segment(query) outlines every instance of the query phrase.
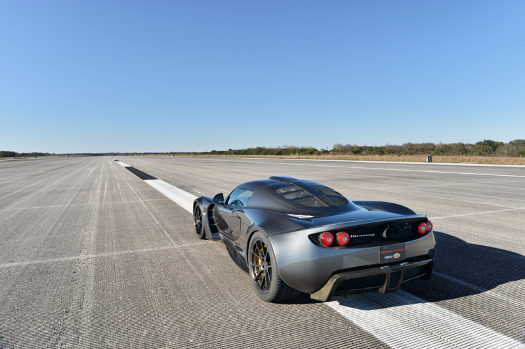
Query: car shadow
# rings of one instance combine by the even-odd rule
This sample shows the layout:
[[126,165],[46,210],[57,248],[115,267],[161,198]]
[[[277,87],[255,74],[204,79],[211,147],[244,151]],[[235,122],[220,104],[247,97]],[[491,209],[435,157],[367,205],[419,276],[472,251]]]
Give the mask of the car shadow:
[[[370,293],[365,293],[364,297],[368,299],[375,299],[380,300],[384,298],[385,304],[390,304],[389,299],[393,301],[391,306],[402,305],[406,303],[429,302],[436,302],[464,297],[483,293],[504,284],[525,279],[525,256],[507,250],[469,243],[452,235],[437,231],[435,232],[436,248],[433,276],[429,280],[403,284],[400,289],[411,295],[403,297],[402,304],[397,304],[394,300],[399,298],[398,292],[386,295]],[[347,306],[358,307],[369,307],[360,300],[360,296],[350,295],[342,304]],[[295,304],[305,304],[316,303],[317,301],[311,300],[307,294],[303,294],[296,298],[284,303]],[[525,302],[516,298],[516,302],[521,303],[525,306]],[[342,298],[335,297],[331,300],[337,300]]]

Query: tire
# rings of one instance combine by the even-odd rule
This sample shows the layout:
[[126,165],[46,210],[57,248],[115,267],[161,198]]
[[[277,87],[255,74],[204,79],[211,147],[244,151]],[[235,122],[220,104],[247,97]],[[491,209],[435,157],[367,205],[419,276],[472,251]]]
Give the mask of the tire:
[[252,237],[249,244],[248,261],[249,273],[251,277],[254,288],[257,294],[263,301],[270,302],[280,302],[298,296],[301,292],[290,287],[280,278],[275,260],[273,249],[266,235],[261,232],[256,232]]
[[194,208],[194,221],[195,231],[198,238],[202,239],[206,239],[205,231],[204,228],[202,220],[202,213],[200,208],[196,205]]

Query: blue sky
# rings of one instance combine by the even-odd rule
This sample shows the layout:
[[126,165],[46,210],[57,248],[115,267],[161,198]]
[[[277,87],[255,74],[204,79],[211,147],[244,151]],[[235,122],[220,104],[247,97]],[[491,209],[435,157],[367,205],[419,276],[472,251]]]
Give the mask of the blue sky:
[[408,142],[473,142],[490,139],[507,142],[525,136],[525,1],[86,1],[0,1],[0,150],[60,152],[92,152],[201,151],[289,145],[331,148],[335,143],[367,145],[401,144]]

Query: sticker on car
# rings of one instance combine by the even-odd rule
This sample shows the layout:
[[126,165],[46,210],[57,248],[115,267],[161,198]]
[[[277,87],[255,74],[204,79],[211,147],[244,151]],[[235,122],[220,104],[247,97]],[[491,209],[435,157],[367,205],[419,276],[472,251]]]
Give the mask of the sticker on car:
[[405,258],[405,244],[397,244],[399,245],[381,246],[380,249],[380,262],[381,264],[386,263],[390,263],[404,260]]

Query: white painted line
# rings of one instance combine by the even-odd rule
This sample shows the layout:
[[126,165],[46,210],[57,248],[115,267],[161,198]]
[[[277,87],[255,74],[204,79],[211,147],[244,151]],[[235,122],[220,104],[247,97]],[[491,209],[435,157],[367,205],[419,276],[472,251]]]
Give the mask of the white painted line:
[[454,228],[449,228],[447,229],[452,229],[463,233],[475,235],[480,236],[487,239],[495,239],[503,241],[510,243],[514,245],[518,244],[519,245],[525,245],[525,243],[523,242],[517,241],[514,239],[508,239],[497,237],[494,236],[489,233],[489,234],[478,233],[474,232],[471,230],[464,230],[453,227]]
[[201,192],[194,189],[194,191],[202,195],[203,197],[205,194]]
[[123,167],[131,167],[131,166],[121,161],[117,161],[117,163]]
[[[157,224],[158,226],[163,232],[173,245],[176,245],[175,241],[171,238],[170,234],[166,231],[147,206],[142,202],[143,205],[153,219]],[[204,284],[206,282],[205,281],[199,272],[193,264],[188,261],[184,259],[185,262],[187,263],[189,267],[193,269],[194,273],[194,275],[200,279]],[[139,199],[140,200],[142,201],[136,192],[131,185],[132,184],[127,183],[131,189]],[[174,187],[162,181],[161,182],[167,185],[163,186],[162,184],[161,187],[165,187],[170,186],[174,188]],[[169,188],[164,192],[170,192]],[[188,210],[189,209],[176,202],[180,205]]]
[[[505,348],[525,349],[525,345],[515,340],[429,302],[400,290],[395,293],[385,295],[372,293],[362,297],[351,296],[346,299],[337,298],[334,301],[323,303],[331,308],[358,326],[393,348],[456,348],[460,347],[471,348],[486,348],[490,349]],[[162,193],[189,212],[193,212],[192,206],[195,196],[162,180],[157,179],[144,181]]]
[[188,211],[193,215],[193,202],[197,197],[192,194],[185,191],[174,186],[159,179],[153,180],[143,180],[148,184]]
[[[221,159],[243,159],[262,160],[266,160],[270,161],[276,159],[290,161],[308,161],[331,162],[361,163],[370,163],[393,164],[405,164],[425,166],[472,166],[493,167],[516,168],[521,168],[525,169],[525,165],[512,165],[490,164],[461,163],[441,163],[433,162],[429,163],[424,161],[419,162],[399,161],[386,161],[364,160],[354,160],[332,159],[299,159],[267,158],[236,157],[226,157],[215,157]],[[183,158],[188,158],[210,160],[215,160],[208,157],[192,156],[177,156]]]
[[[462,163],[442,163],[430,162],[432,163],[424,162],[414,162],[392,161],[376,161],[372,160],[368,161],[364,160],[348,160],[326,159],[288,159],[286,160],[305,161],[332,161],[337,162],[360,163],[367,163],[396,164],[407,164],[425,166],[461,166],[472,166],[493,167],[516,168],[520,168],[525,169],[525,165],[511,165],[489,164],[484,164]],[[257,158],[249,158],[252,159],[259,159]]]
[[[452,174],[464,175],[485,176],[504,177],[521,178],[525,178],[525,175],[518,175],[496,174],[462,172],[448,171],[426,170],[405,169],[389,168],[378,168],[359,166],[346,166],[324,165],[300,164],[294,163],[276,162],[272,162],[273,165],[303,166],[320,167],[340,168],[353,169],[375,170],[378,171],[395,171],[408,172],[429,173]],[[253,163],[264,164],[259,161],[246,161],[242,160],[235,162]],[[220,161],[222,160],[210,159],[206,160],[213,161]]]
[[[112,257],[129,254],[155,252],[165,250],[176,249],[186,247],[190,247],[194,248],[202,245],[202,241],[194,243],[179,245],[161,246],[163,247],[150,248],[135,250],[128,250],[95,254],[90,254],[74,256],[62,257],[58,258],[24,261],[6,263],[0,264],[0,268],[6,268],[22,266],[44,264],[62,262],[66,262],[80,260],[102,258],[108,257]],[[209,243],[213,243],[211,240]]]
[[105,200],[107,189],[108,184],[106,180],[105,185],[104,193],[102,202],[104,205],[105,201]]
[[438,272],[433,272],[433,276],[434,275],[441,277],[447,280],[461,285],[469,288],[479,293],[483,293],[508,302],[522,307],[525,309],[525,303],[515,299],[499,294],[493,291],[489,290],[483,288],[464,281],[458,279]]
[[394,293],[385,295],[369,293],[362,297],[351,296],[346,299],[337,298],[333,301],[324,303],[392,348],[485,348],[489,349],[506,348],[524,348],[523,344],[513,339],[492,330],[406,292],[400,290]]
[[17,207],[8,207],[0,209],[0,212],[9,211],[17,211],[29,209],[35,209],[58,208],[63,207],[86,206],[104,205],[119,204],[124,204],[135,203],[155,201],[159,201],[168,200],[168,198],[164,198],[162,199],[149,199],[140,201],[136,200],[116,201],[111,201],[100,203],[96,202],[92,203],[72,204],[57,205],[43,206]]
[[512,208],[510,209],[496,210],[480,212],[463,214],[454,215],[438,217],[432,217],[432,220],[438,219],[442,219],[460,217],[475,215],[484,214],[489,214],[501,212],[506,212],[520,210],[524,210],[525,208]]

